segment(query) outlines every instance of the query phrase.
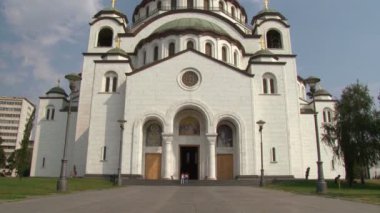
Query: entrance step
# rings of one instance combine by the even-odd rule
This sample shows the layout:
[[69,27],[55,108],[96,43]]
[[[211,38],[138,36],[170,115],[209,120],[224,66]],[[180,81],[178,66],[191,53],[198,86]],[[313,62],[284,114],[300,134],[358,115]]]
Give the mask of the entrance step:
[[221,180],[217,181],[213,180],[190,180],[186,183],[181,185],[179,180],[154,180],[132,179],[123,179],[123,185],[137,185],[158,186],[257,186],[259,185],[259,181],[258,179],[252,180]]

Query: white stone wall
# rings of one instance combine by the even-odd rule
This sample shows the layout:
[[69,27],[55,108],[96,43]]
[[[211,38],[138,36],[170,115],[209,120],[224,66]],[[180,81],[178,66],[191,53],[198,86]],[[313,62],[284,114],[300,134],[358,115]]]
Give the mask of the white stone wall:
[[[117,121],[123,118],[123,113],[125,101],[125,88],[126,78],[125,73],[126,71],[125,64],[112,64],[114,65],[98,63],[94,72],[94,76],[92,84],[93,87],[91,93],[92,93],[90,113],[89,129],[88,146],[87,151],[88,153],[86,161],[87,166],[86,169],[86,174],[116,174],[117,169],[118,156],[120,136],[120,128]],[[117,72],[118,82],[116,92],[105,92],[104,85],[105,78],[104,75],[109,71]],[[101,150],[103,146],[107,146],[107,159],[104,161],[101,160]]]
[[[40,99],[39,109],[36,113],[37,123],[36,132],[31,171],[31,176],[54,177],[58,177],[60,173],[61,163],[64,145],[66,124],[67,120],[67,112],[61,112],[60,110],[67,104],[63,98],[55,98],[50,99]],[[70,127],[68,135],[67,152],[66,152],[68,161],[67,174],[70,175],[73,170],[73,147],[75,131],[76,117],[76,113],[72,112],[70,120]],[[54,106],[55,110],[54,120],[46,120],[46,106]],[[45,164],[43,167],[43,158],[45,158]]]
[[[309,178],[317,178],[317,149],[315,131],[314,118],[314,114],[303,114],[301,117],[303,152],[304,163],[305,172],[307,167],[310,167],[310,174]],[[321,160],[323,164],[324,175],[326,179],[334,179],[337,175],[341,175],[341,177],[345,177],[345,174],[343,162],[336,159],[335,162],[334,169],[332,166],[333,154],[330,147],[325,144],[322,139],[323,133],[323,127],[322,129],[323,121],[323,117],[322,113],[324,108],[328,107],[333,109],[334,103],[333,101],[318,102],[318,100],[316,104],[318,114],[317,118],[318,122],[320,144],[321,156]],[[305,176],[305,174],[298,176],[301,178]]]
[[[165,119],[165,124],[164,131],[167,133],[173,133],[173,120],[177,111],[182,106],[187,106],[191,108],[195,108],[200,111],[202,110],[208,115],[208,132],[216,133],[216,123],[213,118],[217,115],[236,115],[240,120],[242,131],[241,139],[242,152],[240,157],[242,160],[240,174],[248,174],[252,173],[252,155],[245,155],[252,150],[252,136],[249,132],[252,127],[252,91],[250,90],[252,78],[227,68],[223,65],[209,60],[205,57],[192,52],[188,52],[174,58],[174,60],[166,61],[128,77],[127,78],[127,92],[125,110],[125,115],[128,122],[126,126],[125,136],[125,144],[123,152],[123,163],[127,168],[123,167],[123,171],[130,172],[129,164],[131,157],[130,149],[127,149],[132,146],[131,141],[133,139],[133,154],[132,159],[134,163],[133,173],[141,174],[144,169],[141,164],[142,160],[142,125],[145,117],[151,114],[158,114]],[[188,91],[181,88],[177,80],[181,71],[190,67],[201,72],[201,83],[198,89],[192,91]]]

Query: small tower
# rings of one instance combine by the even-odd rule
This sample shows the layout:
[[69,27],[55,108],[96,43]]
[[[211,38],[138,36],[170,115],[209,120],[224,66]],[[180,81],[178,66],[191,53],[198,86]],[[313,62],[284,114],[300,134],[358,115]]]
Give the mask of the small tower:
[[115,40],[118,36],[118,34],[123,34],[127,32],[128,24],[128,19],[126,15],[116,9],[116,0],[112,0],[111,7],[102,10],[95,14],[90,24],[91,28],[90,29],[90,35],[88,47],[88,52],[106,52],[112,48],[116,48],[116,44]]
[[276,54],[292,54],[290,36],[290,26],[288,23],[286,18],[279,12],[275,10],[270,8],[269,4],[269,0],[264,0],[263,10],[262,10],[256,15],[252,18],[253,32],[254,35],[261,35],[264,40],[266,44],[266,48]]

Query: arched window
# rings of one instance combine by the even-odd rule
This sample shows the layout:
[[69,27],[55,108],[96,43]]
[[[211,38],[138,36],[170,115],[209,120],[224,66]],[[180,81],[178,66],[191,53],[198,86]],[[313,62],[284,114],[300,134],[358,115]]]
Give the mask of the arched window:
[[274,147],[272,147],[270,153],[271,158],[271,162],[273,163],[277,162],[276,155],[276,148]]
[[143,64],[144,66],[147,62],[147,53],[144,49],[143,54]]
[[237,66],[238,64],[238,52],[236,51],[235,50],[233,59],[234,61],[233,62],[234,66]]
[[217,132],[218,136],[217,137],[217,147],[233,147],[233,132],[232,128],[229,125],[223,124],[219,126],[218,125]]
[[187,0],[187,7],[189,8],[193,8],[194,6],[194,0]]
[[219,1],[219,10],[224,12],[224,5],[222,1]]
[[107,159],[107,147],[106,146],[102,146],[101,149],[101,156],[100,160],[102,161],[106,161]]
[[111,47],[113,42],[113,33],[112,29],[108,28],[104,28],[102,29],[101,29],[98,35],[98,39],[97,46],[100,47]]
[[204,0],[204,8],[205,10],[209,10],[210,8],[210,2],[209,1],[211,0]]
[[231,10],[231,16],[235,19],[236,18],[235,15],[235,9],[232,5]]
[[55,116],[55,107],[50,105],[48,107],[47,105],[46,112],[46,120],[54,120]]
[[149,17],[149,13],[150,9],[148,5],[146,8],[146,17]]
[[267,46],[268,48],[277,49],[281,49],[282,47],[282,43],[281,34],[276,30],[271,30],[267,32]]
[[227,62],[227,47],[223,46],[222,49],[222,61]]
[[212,44],[208,42],[208,43],[205,44],[205,54],[208,56],[212,57],[213,54],[212,49]]
[[171,0],[171,9],[174,10],[177,8],[177,0]]
[[332,115],[333,117],[332,113],[332,110],[329,108],[325,108],[323,111],[323,122],[327,123],[331,123],[333,120]]
[[159,48],[160,47],[156,46],[154,48],[154,54],[153,52],[154,58],[153,56],[155,62],[156,61],[158,60]]
[[275,77],[271,74],[268,73],[264,75],[262,79],[263,81],[263,93],[266,94],[275,94],[277,93],[277,89]]
[[110,71],[105,74],[105,82],[104,91],[107,92],[116,92],[118,80],[117,74],[115,72],[111,71]]
[[174,55],[175,53],[175,45],[173,42],[169,44],[169,57]]
[[187,44],[187,49],[194,49],[194,42],[192,41],[188,41]]
[[157,9],[160,10],[161,10],[162,6],[162,2],[160,0],[157,4]]
[[196,118],[189,116],[190,117],[186,117],[180,121],[179,126],[179,135],[200,135],[200,126],[199,122]]
[[162,129],[160,125],[156,122],[151,122],[146,125],[145,136],[146,134],[145,145],[148,146],[162,146]]

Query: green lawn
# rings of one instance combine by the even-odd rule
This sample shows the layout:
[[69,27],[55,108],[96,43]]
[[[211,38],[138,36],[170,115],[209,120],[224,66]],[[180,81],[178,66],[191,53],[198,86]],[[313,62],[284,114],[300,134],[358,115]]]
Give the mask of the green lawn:
[[[56,188],[57,178],[21,178],[23,179],[15,178],[6,178],[2,177],[0,180],[0,200],[10,200],[21,199],[32,196],[38,196],[52,194],[57,193]],[[76,191],[91,190],[96,190],[110,188],[114,185],[109,181],[103,179],[97,178],[69,178],[68,181],[68,193]]]
[[[353,200],[374,204],[380,205],[380,180],[368,180],[364,186],[359,183],[354,184],[352,188],[349,188],[348,184],[341,182],[341,188],[339,189],[338,185],[332,181],[328,181],[328,190],[327,194],[322,196]],[[266,188],[275,189],[298,193],[303,194],[316,194],[316,180],[310,180],[309,181],[303,180],[295,180],[293,181],[284,181],[268,184],[267,183]]]

